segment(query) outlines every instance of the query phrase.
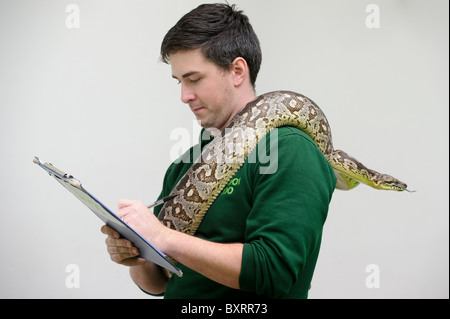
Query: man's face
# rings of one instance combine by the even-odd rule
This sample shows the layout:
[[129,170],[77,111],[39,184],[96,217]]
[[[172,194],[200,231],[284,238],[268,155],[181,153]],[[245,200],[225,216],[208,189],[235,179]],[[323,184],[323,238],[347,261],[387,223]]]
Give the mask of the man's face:
[[202,127],[223,130],[235,114],[236,105],[233,101],[233,90],[234,86],[232,76],[232,72],[225,71],[212,62],[206,59],[200,49],[194,50],[182,51],[170,54],[169,58],[172,69],[172,76],[179,81],[181,88],[181,98],[184,103],[188,104]]

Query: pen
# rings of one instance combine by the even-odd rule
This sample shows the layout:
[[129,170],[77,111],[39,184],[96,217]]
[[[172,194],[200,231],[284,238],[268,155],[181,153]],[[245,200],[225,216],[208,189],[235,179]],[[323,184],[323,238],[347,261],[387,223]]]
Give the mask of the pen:
[[164,204],[166,202],[171,200],[177,196],[179,195],[172,195],[165,197],[159,200],[148,206],[146,207],[150,209],[151,208]]

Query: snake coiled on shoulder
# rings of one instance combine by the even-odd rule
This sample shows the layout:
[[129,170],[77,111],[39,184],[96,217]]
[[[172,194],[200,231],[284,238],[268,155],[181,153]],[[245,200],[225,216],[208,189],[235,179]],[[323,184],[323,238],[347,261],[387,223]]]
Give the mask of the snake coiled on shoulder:
[[285,126],[293,126],[303,131],[311,137],[335,171],[337,181],[336,188],[342,190],[350,190],[362,183],[377,189],[386,190],[403,191],[407,188],[406,184],[389,175],[380,173],[368,168],[355,158],[340,150],[334,150],[330,126],[324,113],[313,101],[298,93],[287,91],[275,91],[260,96],[246,105],[244,109],[234,117],[232,121],[224,131],[206,146],[201,155],[176,185],[171,194],[178,196],[163,206],[158,217],[163,224],[172,229],[192,235],[196,232],[209,208],[218,196],[240,168],[261,139],[274,128]]

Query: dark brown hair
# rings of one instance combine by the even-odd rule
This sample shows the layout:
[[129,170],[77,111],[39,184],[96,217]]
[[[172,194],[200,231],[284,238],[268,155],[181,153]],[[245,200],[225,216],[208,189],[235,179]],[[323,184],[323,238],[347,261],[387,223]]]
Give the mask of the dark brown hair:
[[201,49],[206,58],[210,60],[223,69],[228,70],[233,62],[237,57],[241,57],[245,59],[249,67],[251,84],[255,87],[255,84],[262,60],[262,55],[259,41],[251,25],[247,16],[241,11],[236,10],[235,5],[223,4],[203,4],[182,17],[175,26],[170,29],[164,38],[161,47],[161,60],[166,63],[169,63],[169,55],[176,52],[186,50]]

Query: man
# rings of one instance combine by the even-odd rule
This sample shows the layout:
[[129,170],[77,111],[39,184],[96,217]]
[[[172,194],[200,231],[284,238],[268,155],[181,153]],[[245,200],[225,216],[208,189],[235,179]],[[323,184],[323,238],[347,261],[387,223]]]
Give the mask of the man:
[[[151,214],[143,202],[120,199],[117,215],[160,250],[177,261],[184,274],[181,278],[173,275],[169,280],[157,265],[137,257],[139,253],[133,245],[107,226],[102,226],[102,232],[108,236],[106,240],[108,252],[114,262],[130,267],[130,276],[143,291],[153,295],[163,295],[167,298],[243,298],[247,297],[286,298],[307,298],[309,288],[319,251],[323,227],[336,180],[332,169],[314,142],[304,133],[292,127],[282,127],[276,133],[277,169],[269,174],[262,174],[260,168],[264,165],[258,160],[251,162],[247,160],[225,189],[212,205],[195,235],[191,236],[165,227],[157,218],[159,207]],[[161,52],[162,60],[171,65],[172,75],[181,85],[181,100],[188,105],[203,128],[215,132],[224,130],[236,114],[255,98],[255,84],[261,61],[259,42],[246,16],[228,4],[209,4],[200,6],[183,17],[167,34],[162,44]],[[196,159],[192,148],[183,157],[191,160],[176,161],[167,169],[160,197],[167,196]],[[200,140],[201,148],[211,140]],[[266,143],[272,146],[269,135]]]

